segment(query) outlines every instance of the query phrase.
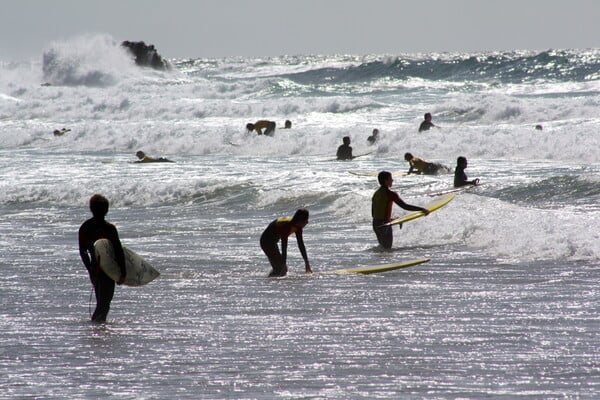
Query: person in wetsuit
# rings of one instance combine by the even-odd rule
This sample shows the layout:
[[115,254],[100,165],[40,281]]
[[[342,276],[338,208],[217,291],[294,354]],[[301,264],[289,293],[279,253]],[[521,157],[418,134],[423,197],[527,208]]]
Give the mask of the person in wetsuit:
[[418,131],[421,132],[426,131],[432,128],[437,126],[432,123],[432,117],[431,113],[425,113],[424,116],[424,121],[420,124],[419,129]]
[[378,139],[379,131],[379,130],[375,128],[372,132],[372,135],[367,138],[367,141],[369,145],[372,145],[376,143]]
[[354,158],[352,154],[352,147],[350,146],[351,140],[349,136],[345,136],[344,138],[343,136],[343,144],[338,147],[336,155],[338,161],[339,160],[350,160]]
[[[273,136],[276,128],[276,123],[273,121],[264,120],[260,120],[253,123],[247,123],[246,128],[249,132],[256,131],[257,135],[262,135]],[[265,131],[263,132],[263,128]]]
[[164,157],[155,158],[147,155],[142,151],[141,150],[136,152],[136,156],[138,157],[138,161],[135,162],[138,163],[143,163],[162,162],[174,162]]
[[461,156],[457,158],[457,165],[455,169],[454,178],[454,186],[456,188],[468,185],[472,185],[475,186],[479,184],[479,179],[470,180],[472,181],[467,180],[467,176],[464,170],[467,168],[468,163],[466,157]]
[[378,180],[380,184],[380,188],[375,192],[372,198],[372,226],[379,243],[383,248],[388,249],[392,248],[393,238],[392,226],[381,226],[391,221],[392,208],[394,203],[406,210],[413,211],[421,211],[426,215],[430,214],[427,209],[405,203],[396,192],[389,190],[393,183],[392,173],[386,171],[381,171],[378,175]]
[[[293,217],[284,217],[278,218],[271,222],[261,235],[260,242],[260,246],[268,258],[273,270],[269,275],[271,277],[284,276],[287,274],[287,263],[286,265],[288,238],[292,233],[295,233],[299,249],[304,260],[306,273],[312,273],[302,236],[303,229],[308,223],[309,212],[305,209],[298,209]],[[279,250],[278,243],[281,239],[281,253]]]
[[448,172],[452,172],[449,168],[441,164],[428,162],[420,158],[415,157],[410,153],[406,152],[404,156],[405,161],[409,162],[410,167],[407,174],[415,173],[420,174],[431,175],[435,175],[441,173]]
[[122,285],[126,276],[125,259],[123,250],[116,227],[105,220],[109,207],[109,202],[103,195],[95,194],[90,198],[89,205],[93,217],[84,222],[81,226],[78,233],[79,245],[79,252],[82,260],[85,266],[88,271],[91,282],[94,288],[97,304],[91,320],[98,323],[105,322],[109,311],[115,288],[115,283],[99,266],[96,262],[94,247],[94,243],[100,239],[108,239],[112,244],[117,262],[120,268],[121,275],[117,283]]

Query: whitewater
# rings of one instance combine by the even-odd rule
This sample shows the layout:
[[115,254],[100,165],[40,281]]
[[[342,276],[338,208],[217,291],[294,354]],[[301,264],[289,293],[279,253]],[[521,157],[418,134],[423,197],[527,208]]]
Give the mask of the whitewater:
[[[457,398],[598,398],[600,394],[600,299],[599,282],[600,170],[600,53],[599,49],[390,55],[314,55],[265,58],[171,59],[172,70],[160,71],[137,67],[129,55],[109,35],[94,35],[48,44],[45,60],[0,63],[0,398],[239,399],[306,398],[316,399]],[[454,168],[458,156],[468,157],[468,179],[479,178],[482,186],[460,193],[446,207],[395,229],[392,251],[381,250],[371,229],[371,196],[378,187],[376,178],[349,172],[407,171],[404,152]],[[99,192],[112,203],[107,219],[118,227],[122,242],[152,263],[162,275],[146,287],[117,287],[107,324],[93,325],[88,321],[94,306],[89,280],[77,249],[77,229],[89,216],[88,199]],[[267,279],[270,267],[257,242],[269,222],[303,207],[311,211],[304,238],[314,275],[307,275],[293,236],[288,247],[288,277]],[[422,205],[432,200],[431,194],[452,188],[453,174],[396,176],[393,188],[409,204]],[[399,271],[370,275],[322,275],[334,269],[396,262],[428,256],[431,262]],[[264,118],[278,123],[273,138],[246,132],[245,124]],[[351,161],[335,161],[335,153],[344,136],[350,136],[355,156],[366,154]],[[175,163],[135,164],[137,150]],[[425,112],[430,112],[438,128],[418,133]],[[370,146],[366,139],[376,127],[380,132],[378,143]],[[282,129],[285,119],[293,122],[292,129]],[[63,128],[71,129],[59,137],[52,132]]]

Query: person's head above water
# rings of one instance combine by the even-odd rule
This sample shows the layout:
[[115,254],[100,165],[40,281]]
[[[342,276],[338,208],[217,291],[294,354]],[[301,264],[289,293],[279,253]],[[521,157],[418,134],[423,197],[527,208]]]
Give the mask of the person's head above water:
[[103,196],[99,194],[95,194],[90,198],[89,203],[90,210],[95,218],[104,218],[108,212],[109,206],[109,201]]
[[351,140],[349,136],[345,136],[344,138],[343,136],[343,142],[345,145],[349,145],[351,142]]

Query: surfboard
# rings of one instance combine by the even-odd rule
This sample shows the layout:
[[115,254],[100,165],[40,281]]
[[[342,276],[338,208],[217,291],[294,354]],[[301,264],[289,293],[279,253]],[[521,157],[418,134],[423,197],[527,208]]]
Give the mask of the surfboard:
[[[379,172],[368,171],[352,170],[351,171],[347,171],[351,174],[359,176],[365,176],[374,177],[378,176]],[[407,172],[403,171],[396,171],[391,173],[394,176],[404,176],[408,175]]]
[[[438,197],[434,200],[423,207],[431,212],[436,210],[444,206],[454,199],[456,193],[448,193]],[[388,226],[392,225],[401,224],[426,215],[421,211],[415,211],[406,214],[387,223],[381,226]]]
[[427,193],[428,196],[433,197],[442,195],[450,193],[456,193],[460,192],[467,191],[476,187],[481,186],[481,184],[477,184],[479,185],[467,185],[457,188],[450,189],[437,192],[429,193]]
[[398,269],[405,268],[424,263],[431,261],[429,258],[424,258],[422,259],[416,259],[403,262],[399,263],[394,263],[353,268],[342,269],[334,270],[327,273],[336,274],[344,274],[353,273],[370,274],[383,272],[390,271]]
[[[160,274],[154,267],[131,249],[123,246],[126,265],[126,278],[123,284],[130,286],[141,286],[146,284],[157,278]],[[94,244],[96,260],[102,270],[112,279],[116,281],[120,278],[120,269],[117,263],[111,242],[107,239],[99,239]]]

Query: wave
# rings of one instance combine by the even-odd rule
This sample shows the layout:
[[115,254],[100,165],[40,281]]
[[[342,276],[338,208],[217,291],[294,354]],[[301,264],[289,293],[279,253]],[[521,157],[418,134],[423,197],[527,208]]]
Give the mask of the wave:
[[580,82],[600,79],[600,50],[591,50],[584,52],[562,50],[564,51],[547,51],[535,54],[517,52],[470,55],[462,54],[446,54],[420,57],[408,56],[372,61],[355,65],[322,68],[290,74],[282,75],[292,81],[300,84],[327,85],[370,82],[386,79],[405,81],[416,78],[429,81],[500,83],[504,84],[542,81]]
[[63,42],[54,42],[44,51],[42,70],[45,83],[53,85],[101,87],[111,86],[117,83],[120,77],[135,71],[133,59],[124,48],[117,44],[113,38],[108,35],[85,35]]

